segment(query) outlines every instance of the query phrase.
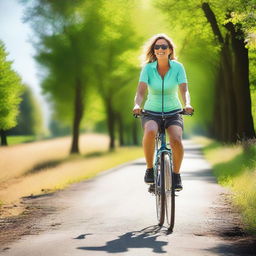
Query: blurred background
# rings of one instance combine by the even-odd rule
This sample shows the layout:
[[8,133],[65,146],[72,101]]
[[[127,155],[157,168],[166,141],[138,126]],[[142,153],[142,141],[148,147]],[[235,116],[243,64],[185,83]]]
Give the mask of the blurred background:
[[[244,205],[244,209],[253,209],[246,216],[251,216],[251,225],[256,229],[255,217],[256,194],[255,170],[256,84],[256,6],[254,0],[212,0],[208,1],[188,0],[96,0],[0,0],[0,130],[1,138],[0,159],[0,181],[4,189],[0,193],[0,205],[31,193],[42,193],[62,188],[68,184],[91,177],[98,172],[129,160],[143,156],[141,148],[142,129],[139,120],[134,118],[132,114],[134,99],[141,67],[142,46],[152,36],[158,33],[165,33],[172,38],[176,46],[176,56],[185,67],[188,78],[192,105],[195,109],[194,117],[185,117],[185,138],[194,138],[200,136],[207,159],[213,164],[214,172],[221,184],[233,186],[241,196],[240,205]],[[249,191],[240,192],[246,187],[255,197],[248,197],[247,205],[243,203]],[[24,176],[22,184],[12,180]],[[236,187],[233,179],[240,177]],[[72,163],[72,167],[68,166],[67,162]],[[20,192],[13,196],[13,191]]]
[[12,0],[0,2],[1,20],[0,38],[1,42],[1,77],[0,124],[2,144],[8,144],[6,136],[24,136],[31,140],[67,135],[73,135],[71,152],[79,152],[79,134],[88,131],[107,133],[110,139],[109,147],[140,144],[141,136],[140,124],[131,114],[141,65],[139,57],[142,53],[142,47],[146,40],[157,33],[165,33],[171,37],[175,43],[178,60],[184,64],[187,72],[192,102],[196,112],[194,118],[186,118],[185,135],[199,134],[209,136],[223,142],[232,142],[254,138],[256,112],[255,108],[256,66],[255,2],[251,1],[226,1],[218,0],[209,2],[199,1],[139,0],[120,1],[64,0],[60,1],[40,0]]

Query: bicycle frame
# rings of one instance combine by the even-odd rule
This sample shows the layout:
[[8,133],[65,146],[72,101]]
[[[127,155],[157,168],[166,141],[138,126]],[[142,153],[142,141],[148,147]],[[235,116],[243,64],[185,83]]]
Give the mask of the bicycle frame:
[[[156,137],[155,142],[155,149],[154,166],[154,174],[156,177],[157,168],[158,164],[158,160],[161,155],[163,152],[167,152],[170,157],[171,160],[172,158],[172,153],[171,149],[167,147],[166,138],[166,134],[164,124],[164,119],[161,125],[160,129]],[[159,148],[159,144],[160,142],[160,146]]]

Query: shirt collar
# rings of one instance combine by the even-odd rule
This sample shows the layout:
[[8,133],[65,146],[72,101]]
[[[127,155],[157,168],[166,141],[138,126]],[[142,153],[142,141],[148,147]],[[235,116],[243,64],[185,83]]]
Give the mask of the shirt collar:
[[[157,60],[153,62],[152,63],[152,67],[156,69],[157,69]],[[171,61],[173,61],[169,59],[169,64],[171,68]]]

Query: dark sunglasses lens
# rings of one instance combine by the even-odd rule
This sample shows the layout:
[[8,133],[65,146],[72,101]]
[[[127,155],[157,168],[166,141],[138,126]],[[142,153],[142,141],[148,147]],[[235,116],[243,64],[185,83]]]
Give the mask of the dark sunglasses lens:
[[168,48],[168,45],[162,44],[164,45],[156,45],[155,44],[154,49],[159,50],[161,47],[164,51],[165,50]]

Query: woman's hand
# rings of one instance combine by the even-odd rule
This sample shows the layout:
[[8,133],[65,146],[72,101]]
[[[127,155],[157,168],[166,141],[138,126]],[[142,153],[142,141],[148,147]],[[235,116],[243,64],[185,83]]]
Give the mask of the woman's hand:
[[194,111],[193,107],[189,104],[186,104],[184,110],[185,108],[185,110],[188,114],[192,114]]
[[136,115],[140,115],[141,113],[141,109],[139,105],[137,104],[136,103],[133,109],[133,113]]

